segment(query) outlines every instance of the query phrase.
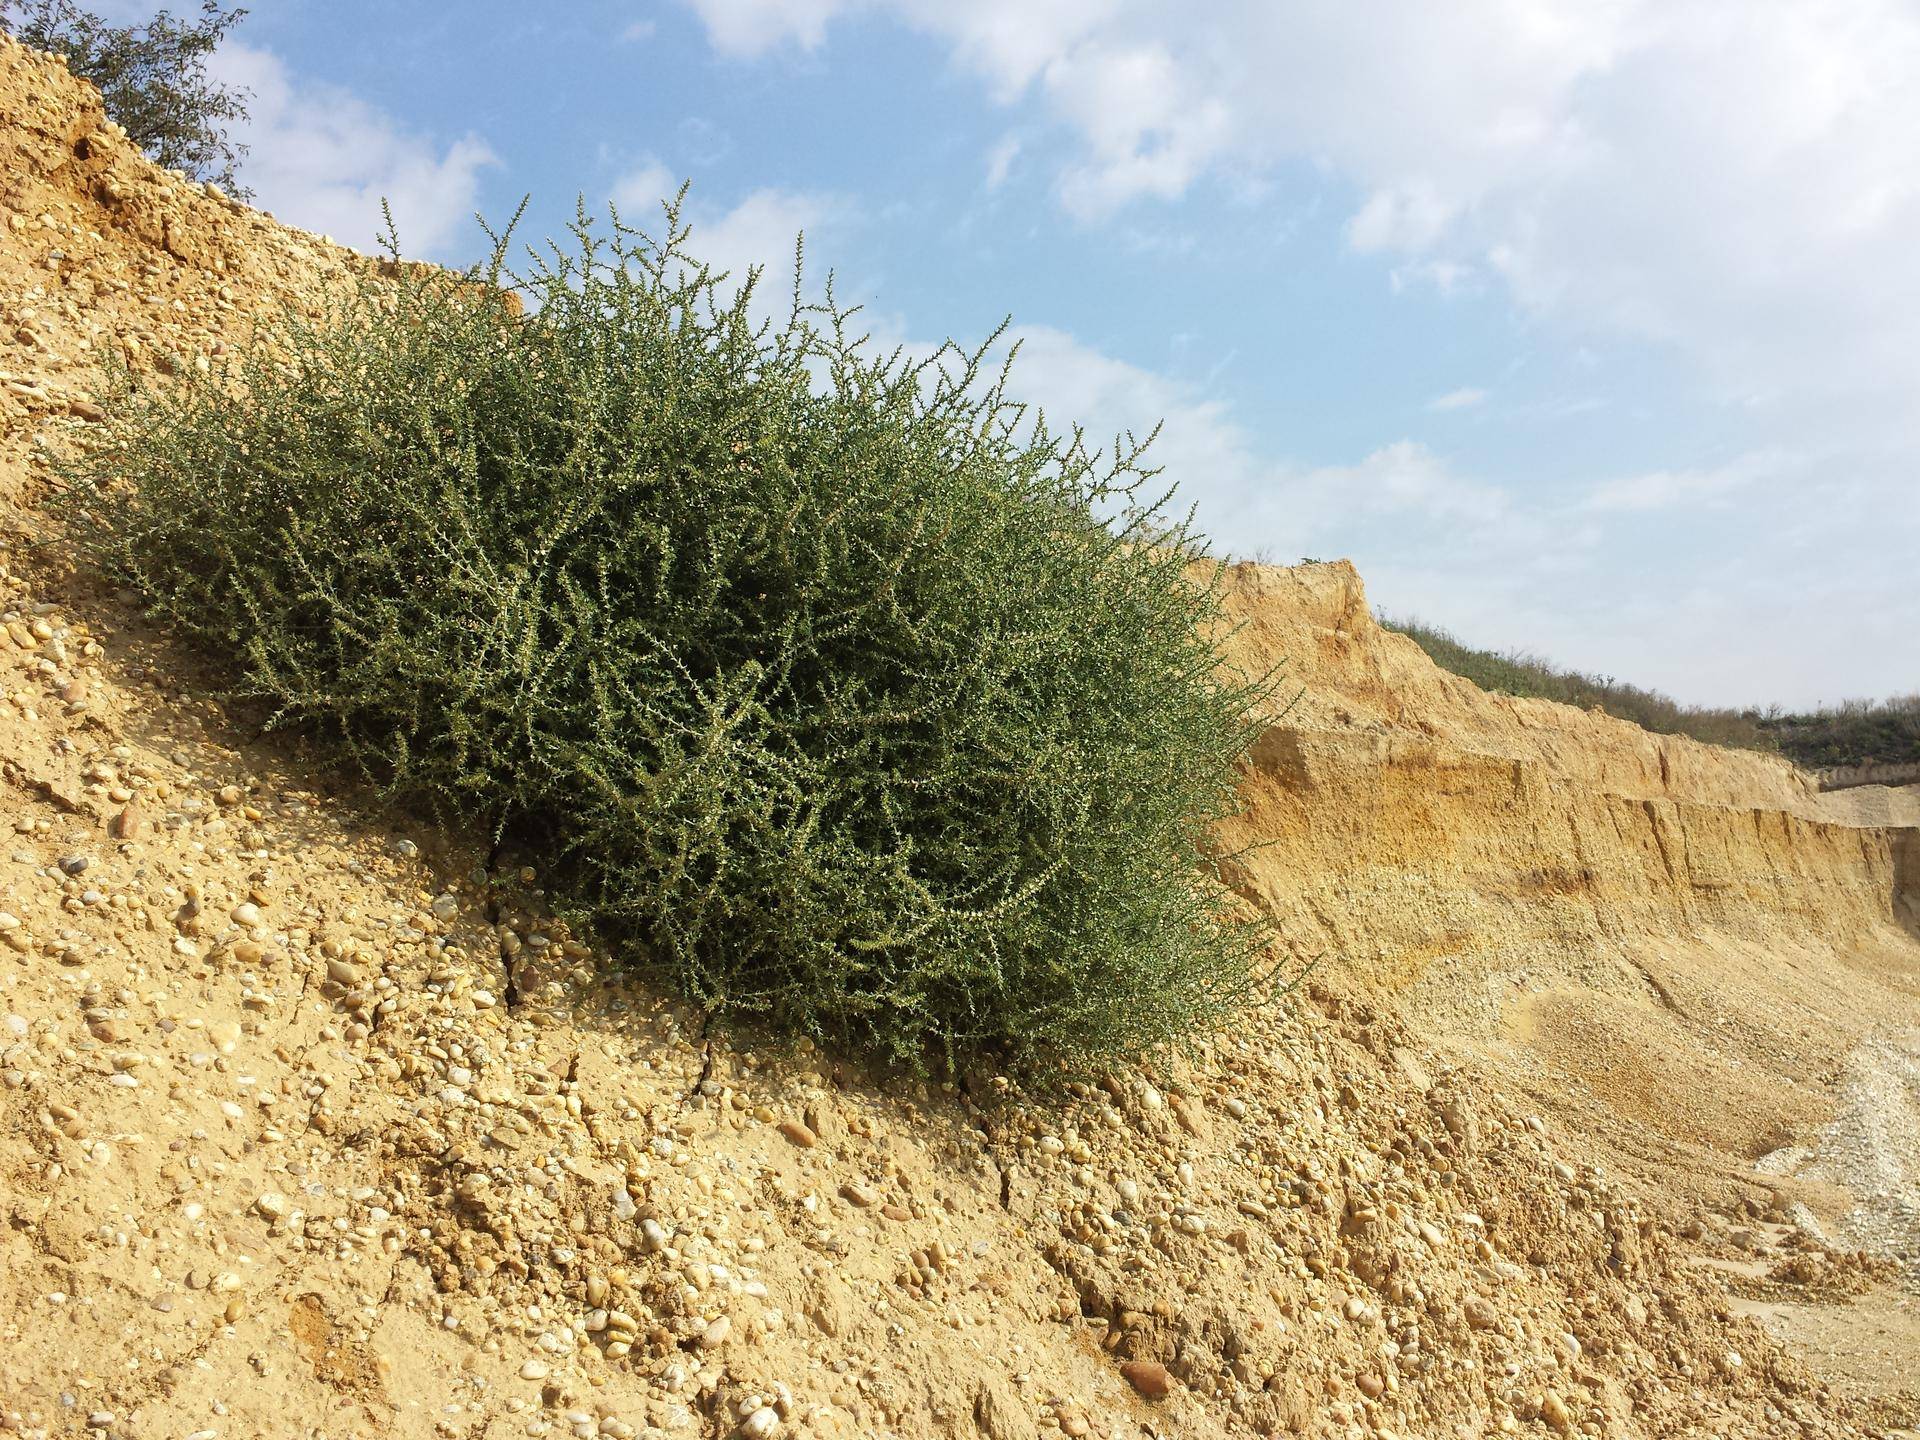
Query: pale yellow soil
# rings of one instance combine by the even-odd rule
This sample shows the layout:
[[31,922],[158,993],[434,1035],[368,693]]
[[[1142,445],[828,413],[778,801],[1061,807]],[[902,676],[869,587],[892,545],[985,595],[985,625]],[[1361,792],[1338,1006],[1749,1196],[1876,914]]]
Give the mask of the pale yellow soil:
[[1854,1254],[1852,1235],[1900,1253],[1903,1211],[1858,1177],[1905,1174],[1903,1126],[1863,1123],[1861,1100],[1903,1084],[1902,1037],[1920,1023],[1920,852],[1893,802],[1837,801],[1782,762],[1649,735],[1600,715],[1481,694],[1373,623],[1351,567],[1241,568],[1231,579],[1246,661],[1288,657],[1305,692],[1255,749],[1238,884],[1272,912],[1307,983],[1192,1059],[1132,1068],[1061,1102],[1036,1103],[981,1076],[965,1091],[924,1087],[716,1027],[608,967],[543,917],[532,856],[486,874],[484,837],[442,834],[388,813],[208,700],[216,674],[140,621],[107,576],[75,573],[36,506],[47,480],[34,446],[99,418],[87,400],[103,352],[181,370],[358,259],[151,169],[56,65],[0,43],[0,797],[0,1426],[28,1435],[213,1436],[1233,1436],[1844,1436],[1914,1421],[1910,1280],[1897,1258]]

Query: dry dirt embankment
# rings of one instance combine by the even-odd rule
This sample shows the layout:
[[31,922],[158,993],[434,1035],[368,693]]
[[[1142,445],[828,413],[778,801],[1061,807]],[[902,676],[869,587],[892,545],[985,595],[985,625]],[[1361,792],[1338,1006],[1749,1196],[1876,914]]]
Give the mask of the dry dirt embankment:
[[1247,860],[1245,881],[1303,953],[1337,955],[1343,976],[1372,995],[1389,995],[1439,1042],[1520,1054],[1604,1095],[1642,1148],[1757,1157],[1822,1105],[1819,1079],[1856,1045],[1866,1018],[1910,1022],[1920,898],[1900,792],[1825,794],[1782,759],[1651,734],[1600,713],[1488,694],[1433,667],[1415,645],[1376,626],[1348,565],[1241,572],[1234,603],[1249,625],[1237,640],[1252,654],[1293,656],[1307,691],[1259,743],[1242,837],[1265,847]]
[[1861,786],[1884,787],[1912,787],[1920,784],[1920,762],[1881,762],[1853,766],[1835,767],[1819,771],[1818,777],[1823,789],[1832,790]]
[[1853,1245],[1902,1246],[1898,1130],[1882,1114],[1915,1011],[1912,831],[1850,823],[1785,765],[1652,737],[1598,716],[1481,695],[1373,625],[1349,567],[1238,573],[1249,655],[1288,654],[1307,692],[1259,746],[1242,880],[1318,967],[1306,987],[1193,1059],[1114,1075],[1057,1105],[1031,1104],[982,1077],[969,1093],[870,1080],[837,1061],[720,1030],[606,969],[543,914],[534,865],[486,873],[484,844],[374,815],[208,702],[204,675],[117,599],[111,577],[67,573],[35,510],[37,439],[98,418],[86,399],[101,354],[177,371],[243,336],[255,316],[361,261],[146,166],[57,65],[0,45],[0,475],[7,549],[0,584],[0,1358],[0,1426],[31,1436],[1107,1436],[1854,1435],[1907,1417],[1912,1331],[1892,1276]]

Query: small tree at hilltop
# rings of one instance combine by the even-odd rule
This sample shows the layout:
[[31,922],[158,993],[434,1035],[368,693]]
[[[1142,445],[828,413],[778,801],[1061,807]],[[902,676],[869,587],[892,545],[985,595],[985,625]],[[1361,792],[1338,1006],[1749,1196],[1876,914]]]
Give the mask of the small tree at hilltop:
[[237,183],[235,167],[246,154],[246,146],[230,140],[227,127],[246,118],[250,92],[218,83],[207,72],[206,61],[226,35],[248,12],[244,9],[223,10],[218,0],[203,0],[199,19],[180,19],[163,9],[144,25],[116,26],[66,0],[0,0],[0,27],[26,45],[64,57],[70,71],[99,87],[108,113],[156,164],[216,183],[240,199],[252,194]]

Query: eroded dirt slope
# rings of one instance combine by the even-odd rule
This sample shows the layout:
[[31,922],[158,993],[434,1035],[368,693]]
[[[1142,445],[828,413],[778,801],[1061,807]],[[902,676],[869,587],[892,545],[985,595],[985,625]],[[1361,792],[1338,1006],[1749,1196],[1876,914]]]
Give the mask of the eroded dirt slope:
[[127,608],[110,577],[70,573],[37,514],[36,442],[98,418],[87,398],[102,353],[180,370],[358,260],[146,166],[57,65],[0,43],[0,484],[8,503],[0,627],[0,1425],[29,1436],[1108,1436],[1855,1435],[1908,1418],[1896,1266],[1854,1252],[1900,1230],[1845,1159],[1898,1141],[1856,1134],[1884,1078],[1846,1065],[1912,1021],[1911,834],[1837,822],[1802,778],[1778,763],[1654,739],[1595,716],[1482,696],[1373,626],[1351,569],[1240,572],[1248,655],[1289,654],[1307,693],[1264,739],[1251,775],[1245,884],[1317,967],[1304,987],[1191,1061],[1138,1068],[1043,1106],[982,1075],[966,1092],[870,1079],[834,1060],[717,1029],[608,969],[541,915],[538,868],[373,812],[206,700],[210,678]]
[[1563,1104],[1593,1091],[1635,1132],[1635,1149],[1698,1150],[1708,1165],[1776,1150],[1829,1112],[1831,1079],[1871,1027],[1913,1024],[1920,894],[1900,791],[1825,793],[1779,757],[1708,746],[1557,704],[1490,695],[1433,667],[1416,645],[1377,626],[1350,565],[1241,569],[1232,600],[1249,624],[1236,638],[1251,662],[1287,655],[1306,689],[1257,745],[1240,839],[1258,846],[1244,859],[1242,885],[1272,911],[1300,955],[1336,957],[1340,982],[1393,1004],[1438,1045],[1525,1061],[1577,1086]]

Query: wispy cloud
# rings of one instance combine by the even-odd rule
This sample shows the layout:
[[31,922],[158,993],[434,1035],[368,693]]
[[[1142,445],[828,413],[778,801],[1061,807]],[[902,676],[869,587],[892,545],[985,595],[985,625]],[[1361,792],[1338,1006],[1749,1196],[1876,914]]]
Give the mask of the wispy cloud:
[[1462,387],[1437,396],[1428,401],[1424,408],[1430,412],[1447,412],[1479,407],[1489,399],[1489,392],[1482,388]]
[[1782,473],[1793,458],[1779,451],[1762,451],[1742,455],[1723,464],[1707,468],[1655,470],[1611,480],[1594,487],[1584,502],[1586,510],[1602,512],[1648,512],[1668,510],[1680,506],[1730,501],[1753,486]]
[[1017,136],[1007,135],[997,142],[988,154],[985,186],[989,191],[996,190],[1006,181],[1021,149],[1021,142]]
[[678,192],[681,182],[658,160],[648,157],[616,177],[610,190],[610,197],[625,219],[643,225],[655,217],[659,201],[670,200]]
[[847,6],[840,0],[688,0],[702,20],[715,47],[734,57],[751,58],[789,43],[804,49],[817,48],[824,40],[828,23]]

